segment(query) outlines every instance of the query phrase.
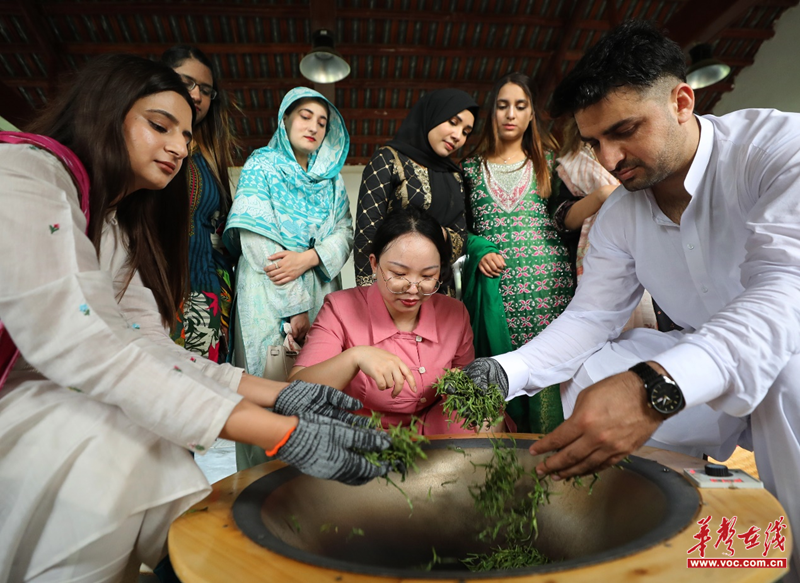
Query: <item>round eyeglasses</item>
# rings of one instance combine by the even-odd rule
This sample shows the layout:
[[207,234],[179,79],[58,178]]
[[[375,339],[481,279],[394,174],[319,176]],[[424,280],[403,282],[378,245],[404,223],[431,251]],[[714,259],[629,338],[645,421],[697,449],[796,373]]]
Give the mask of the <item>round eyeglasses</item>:
[[[402,294],[407,292],[412,286],[416,286],[422,296],[428,296],[433,295],[440,287],[442,281],[432,278],[423,278],[422,280],[415,282],[410,281],[404,277],[398,276],[393,276],[386,278],[383,274],[382,277],[388,290],[394,294]],[[379,263],[378,268],[384,273],[382,268]]]
[[212,100],[217,97],[218,93],[212,86],[205,84],[198,83],[196,80],[191,77],[181,74],[179,74],[184,84],[188,91],[192,91],[195,87],[199,87],[200,93],[208,97]]

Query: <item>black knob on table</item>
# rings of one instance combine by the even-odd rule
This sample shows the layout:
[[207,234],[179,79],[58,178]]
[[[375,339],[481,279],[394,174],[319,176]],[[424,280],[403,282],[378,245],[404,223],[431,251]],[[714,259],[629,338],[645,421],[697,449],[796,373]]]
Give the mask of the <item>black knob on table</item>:
[[704,468],[706,475],[714,477],[727,477],[732,475],[728,469],[726,465],[710,463],[706,464]]

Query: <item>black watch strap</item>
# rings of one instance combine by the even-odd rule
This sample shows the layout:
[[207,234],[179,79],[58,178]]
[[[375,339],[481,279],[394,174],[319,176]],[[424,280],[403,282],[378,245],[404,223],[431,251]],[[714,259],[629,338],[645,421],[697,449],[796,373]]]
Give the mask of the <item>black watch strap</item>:
[[628,369],[633,372],[641,378],[645,385],[645,389],[649,391],[657,382],[661,381],[664,377],[648,364],[645,362],[641,362]]
[[646,396],[646,401],[649,406],[666,417],[678,412],[685,407],[685,399],[679,386],[670,378],[661,374],[645,362],[641,362],[628,369],[643,380]]

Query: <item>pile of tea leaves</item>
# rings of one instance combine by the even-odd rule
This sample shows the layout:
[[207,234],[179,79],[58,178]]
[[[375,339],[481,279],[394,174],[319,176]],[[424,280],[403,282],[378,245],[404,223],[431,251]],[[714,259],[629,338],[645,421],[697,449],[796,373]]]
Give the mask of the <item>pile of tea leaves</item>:
[[[485,478],[482,484],[472,484],[469,489],[477,511],[486,518],[486,527],[476,535],[478,539],[492,545],[488,553],[472,553],[462,559],[440,557],[432,548],[433,558],[423,569],[430,570],[434,565],[446,562],[459,561],[472,571],[502,570],[523,568],[552,562],[533,546],[539,534],[537,516],[539,508],[551,500],[553,482],[550,476],[538,477],[534,467],[527,471],[517,456],[516,443],[512,437],[499,438],[489,437],[493,448],[491,460],[481,464],[470,462],[476,468],[484,468]],[[451,418],[454,412],[464,428],[497,424],[502,418],[505,401],[497,386],[491,386],[488,395],[478,387],[460,369],[449,369],[434,385],[438,394],[444,397],[444,414]],[[410,469],[419,470],[416,460],[428,458],[422,447],[430,441],[418,432],[419,419],[414,418],[408,426],[392,426],[387,429],[392,445],[382,452],[366,453],[365,457],[376,465],[383,461],[389,462],[396,471],[401,472],[401,483]],[[413,511],[413,503],[407,494],[388,475],[383,478],[401,492]],[[568,480],[578,489],[585,485],[580,476]],[[373,426],[379,428],[381,415],[373,412],[371,420]],[[589,495],[598,477],[595,473],[588,490]],[[455,393],[447,390],[448,386],[455,388]],[[430,488],[427,499],[431,499]]]
[[[474,500],[476,510],[488,519],[489,525],[477,534],[481,541],[502,541],[491,548],[489,553],[471,554],[461,562],[474,572],[496,569],[512,569],[544,564],[551,562],[532,545],[538,536],[537,512],[540,506],[549,502],[551,481],[548,477],[539,478],[534,468],[526,471],[517,456],[514,438],[509,438],[508,445],[504,439],[490,438],[494,450],[490,462],[472,465],[486,470],[484,483],[470,485],[470,492]],[[517,492],[521,482],[527,490],[523,496],[518,496]]]
[[505,402],[503,394],[495,384],[490,384],[487,392],[476,385],[469,376],[459,369],[449,369],[432,385],[436,390],[436,395],[444,397],[443,410],[448,419],[448,427],[452,420],[453,413],[462,420],[461,427],[466,428],[482,427],[485,423],[491,426],[502,421]]
[[520,544],[510,543],[503,546],[492,548],[490,553],[481,554],[471,553],[461,561],[470,571],[477,572],[493,570],[506,570],[524,568],[537,565],[549,564],[551,560],[529,544]]

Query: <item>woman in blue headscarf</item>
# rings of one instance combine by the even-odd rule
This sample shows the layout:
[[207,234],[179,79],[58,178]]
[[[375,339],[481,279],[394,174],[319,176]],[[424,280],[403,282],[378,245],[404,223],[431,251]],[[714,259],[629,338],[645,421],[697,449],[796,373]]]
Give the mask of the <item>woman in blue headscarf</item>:
[[253,375],[262,376],[269,346],[283,344],[282,325],[289,322],[295,340],[302,341],[328,293],[341,289],[340,272],[351,252],[353,244],[353,229],[347,194],[340,173],[349,149],[349,138],[342,116],[326,98],[316,91],[300,87],[288,92],[280,105],[277,130],[267,147],[254,151],[247,160],[240,176],[237,192],[227,221],[224,237],[225,246],[238,257],[236,284],[237,299],[235,361]]

